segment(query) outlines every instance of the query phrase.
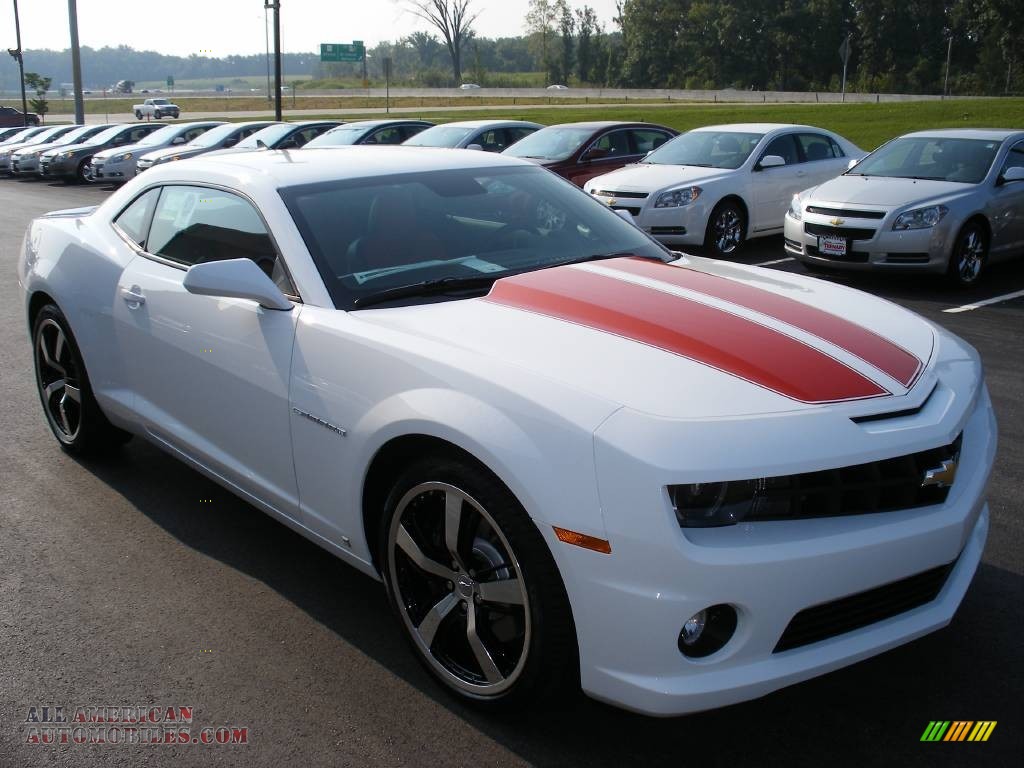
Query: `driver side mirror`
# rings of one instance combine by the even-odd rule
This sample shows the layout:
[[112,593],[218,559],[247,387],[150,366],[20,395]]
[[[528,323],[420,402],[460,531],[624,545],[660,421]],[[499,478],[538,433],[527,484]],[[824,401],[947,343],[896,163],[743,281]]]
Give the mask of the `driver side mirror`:
[[852,158],[849,162],[847,166],[847,170],[852,170],[855,166],[859,164],[860,159],[856,158]]
[[250,299],[269,309],[288,311],[293,310],[293,305],[259,266],[249,258],[233,259],[200,263],[191,266],[186,273],[183,283],[185,290],[193,294],[220,297]]
[[999,185],[1015,182],[1024,181],[1024,167],[1017,166],[1008,168],[1002,173],[997,182]]
[[177,136],[172,140],[171,145],[180,145],[185,143],[185,136]]
[[760,161],[757,166],[759,170],[762,170],[770,168],[785,166],[786,162],[783,157],[776,155],[765,155]]
[[585,152],[581,158],[581,161],[586,162],[605,158],[609,155],[609,151],[603,148],[593,147]]
[[222,146],[226,148],[232,147],[238,143],[240,137],[236,136],[225,139]]
[[466,149],[471,150],[479,151],[483,151],[483,146],[478,143],[471,143],[466,146]]

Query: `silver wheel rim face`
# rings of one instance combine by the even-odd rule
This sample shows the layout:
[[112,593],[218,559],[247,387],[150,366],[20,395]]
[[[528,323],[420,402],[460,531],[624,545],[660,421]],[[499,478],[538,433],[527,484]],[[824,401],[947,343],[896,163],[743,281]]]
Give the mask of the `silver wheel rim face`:
[[723,253],[730,253],[738,249],[742,236],[742,224],[739,215],[733,209],[725,209],[716,216],[713,225],[714,241],[717,249]]
[[458,690],[479,697],[497,696],[513,685],[522,672],[527,658],[531,634],[529,601],[516,556],[496,522],[476,500],[457,487],[441,482],[424,482],[407,491],[398,504],[389,529],[387,547],[390,586],[403,621],[418,650],[441,678]]
[[50,318],[41,323],[37,332],[35,351],[38,384],[48,420],[60,440],[67,444],[74,442],[81,429],[81,386],[66,334],[59,324]]
[[980,273],[984,256],[985,248],[982,238],[976,230],[971,230],[962,239],[957,267],[959,276],[962,282],[967,283],[975,282]]

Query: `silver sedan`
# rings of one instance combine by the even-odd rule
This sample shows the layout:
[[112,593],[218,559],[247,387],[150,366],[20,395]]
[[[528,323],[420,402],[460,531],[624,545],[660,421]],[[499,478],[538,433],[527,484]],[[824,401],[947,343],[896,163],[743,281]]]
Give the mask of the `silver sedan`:
[[944,273],[961,286],[975,284],[988,263],[1024,254],[1024,131],[962,129],[915,132],[888,142],[851,167],[844,175],[794,196],[785,221],[785,248],[811,269],[887,270]]

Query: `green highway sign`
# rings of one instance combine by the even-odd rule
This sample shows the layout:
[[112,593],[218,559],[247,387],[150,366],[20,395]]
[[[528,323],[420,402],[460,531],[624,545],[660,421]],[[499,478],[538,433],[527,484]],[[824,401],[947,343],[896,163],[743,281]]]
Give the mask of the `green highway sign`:
[[323,62],[356,62],[363,61],[365,54],[365,48],[362,41],[354,41],[350,44],[321,44],[320,49],[320,60]]

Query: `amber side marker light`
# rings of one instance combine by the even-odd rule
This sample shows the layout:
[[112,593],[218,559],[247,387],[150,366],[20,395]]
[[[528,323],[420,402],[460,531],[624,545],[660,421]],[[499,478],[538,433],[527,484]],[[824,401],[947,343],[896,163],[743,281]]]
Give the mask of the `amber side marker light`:
[[558,539],[563,542],[605,554],[611,554],[611,549],[610,543],[606,540],[584,534],[555,526],[552,526]]

